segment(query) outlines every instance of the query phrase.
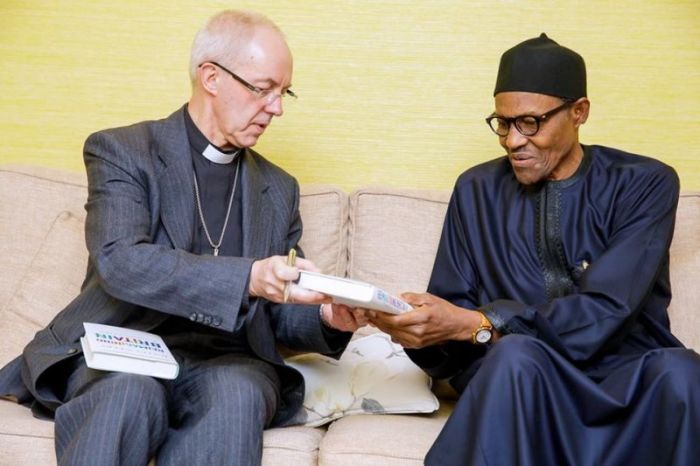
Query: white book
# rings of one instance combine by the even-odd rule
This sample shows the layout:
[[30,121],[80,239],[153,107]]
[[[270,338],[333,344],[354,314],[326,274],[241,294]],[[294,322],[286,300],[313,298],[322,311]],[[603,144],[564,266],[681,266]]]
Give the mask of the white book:
[[400,299],[371,284],[355,280],[301,270],[297,285],[308,290],[317,291],[332,297],[334,303],[344,304],[350,307],[356,307],[381,311],[394,314],[399,314],[413,310],[412,306]]
[[80,339],[87,366],[94,369],[138,374],[145,375],[166,379],[176,379],[180,367],[160,336],[151,333],[113,326],[84,322],[85,336]]

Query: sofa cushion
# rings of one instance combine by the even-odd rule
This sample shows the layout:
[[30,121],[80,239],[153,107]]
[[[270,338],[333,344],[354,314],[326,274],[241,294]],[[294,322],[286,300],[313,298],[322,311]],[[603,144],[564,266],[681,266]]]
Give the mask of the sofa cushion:
[[440,405],[430,389],[430,378],[408,358],[403,349],[384,334],[374,334],[351,341],[341,358],[337,360],[318,354],[306,354],[288,358],[287,363],[301,372],[306,382],[306,392],[303,405],[295,421],[310,426],[318,426],[347,415],[363,413],[383,414],[390,413],[427,413],[436,411]]
[[366,465],[399,466],[423,465],[425,455],[436,438],[454,407],[453,403],[443,403],[439,411],[430,415],[389,415],[381,416],[361,415],[345,417],[330,425],[328,431],[321,441],[319,455],[319,465],[330,466],[347,466]]
[[[58,307],[47,310],[47,306],[35,307],[34,304],[43,302],[44,298],[53,299],[57,293],[64,293],[60,289],[68,276],[78,276],[81,280],[85,270],[73,270],[71,261],[54,260],[55,256],[67,257],[76,250],[74,246],[84,249],[82,228],[76,230],[74,222],[63,220],[84,217],[83,205],[86,199],[86,182],[84,174],[36,167],[20,166],[3,166],[0,170],[0,195],[4,201],[0,205],[0,252],[3,262],[3,275],[0,281],[0,317],[3,323],[3,336],[0,340],[0,366],[4,364],[19,354],[24,346],[39,328],[59,310],[66,301],[62,301]],[[33,285],[38,281],[44,284],[38,289]],[[33,305],[28,305],[24,298],[28,298]]]
[[60,212],[68,211],[77,217],[84,215],[83,206],[86,200],[86,183],[84,174],[33,167],[23,167],[3,166],[0,170],[0,197],[3,201],[0,205],[0,254],[3,262],[3,276],[0,282],[0,313],[14,293],[20,280],[25,276],[27,269],[43,244],[48,233]]
[[371,283],[393,294],[409,291],[421,292],[426,290],[432,269],[450,193],[446,191],[428,191],[382,188],[365,188],[353,192],[350,197],[349,253],[348,277]]
[[2,334],[0,337],[0,368],[9,362],[21,354],[23,349],[40,328],[34,323],[12,312],[1,312],[0,317],[2,320]]
[[31,437],[53,439],[54,437],[54,425],[53,421],[34,418],[29,408],[12,402],[4,401],[0,401],[0,417],[3,421],[0,425],[0,435],[27,436]]
[[264,431],[263,440],[263,451],[262,466],[275,466],[284,465],[295,466],[316,465],[318,460],[318,450],[320,442],[326,429],[300,426],[269,429]]
[[42,327],[46,326],[59,310],[66,306],[79,293],[81,284],[84,279],[88,256],[83,238],[84,224],[84,216],[78,217],[69,211],[62,211],[55,219],[49,231],[43,240],[38,251],[27,268],[7,306],[8,311],[18,314]]
[[699,238],[700,230],[700,193],[685,193],[680,196],[673,242],[670,250],[672,294],[673,298],[669,310],[672,331],[685,345],[700,352],[700,285],[700,242]]
[[37,330],[47,325],[51,319],[77,295],[84,277],[87,260],[87,251],[83,241],[83,230],[84,220],[69,211],[62,211],[55,219],[39,248],[21,277],[14,293],[5,307],[0,312],[6,325],[12,325],[12,335],[8,340],[0,343],[0,365],[21,352],[24,346]]
[[301,187],[300,198],[300,211],[303,221],[303,235],[299,243],[308,259],[312,260],[324,273],[335,275],[344,276],[347,262],[347,236],[348,198],[346,194],[337,188],[326,186],[316,186],[310,185]]
[[49,465],[56,464],[54,449],[53,432],[54,422],[35,419],[28,408],[6,401],[0,401],[0,445],[0,464],[25,465]]
[[54,451],[54,439],[40,438],[32,436],[16,436],[0,434],[0,464],[11,466],[37,466],[35,465],[49,466],[56,465],[56,459]]

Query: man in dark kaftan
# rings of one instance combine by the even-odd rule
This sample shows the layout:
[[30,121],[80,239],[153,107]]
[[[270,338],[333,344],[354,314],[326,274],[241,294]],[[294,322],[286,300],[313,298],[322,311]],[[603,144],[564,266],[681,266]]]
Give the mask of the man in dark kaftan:
[[459,177],[450,201],[428,293],[403,295],[418,311],[398,316],[372,314],[372,322],[405,346],[411,358],[432,376],[449,380],[461,395],[454,411],[425,459],[427,465],[592,465],[700,465],[700,356],[682,345],[670,332],[667,308],[670,301],[669,255],[679,191],[678,177],[672,168],[656,160],[605,147],[579,144],[578,129],[588,118],[590,103],[586,96],[586,73],[583,58],[543,35],[514,46],[502,56],[495,91],[495,111],[487,120],[508,155],[467,170]]

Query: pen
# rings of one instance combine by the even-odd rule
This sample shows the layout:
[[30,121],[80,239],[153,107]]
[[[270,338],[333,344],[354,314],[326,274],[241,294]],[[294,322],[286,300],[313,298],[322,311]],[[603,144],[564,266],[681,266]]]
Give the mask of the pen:
[[[294,266],[296,258],[296,250],[293,248],[289,250],[287,258],[287,266]],[[284,291],[283,302],[287,302],[289,297],[290,291],[291,282],[287,281],[285,285]]]

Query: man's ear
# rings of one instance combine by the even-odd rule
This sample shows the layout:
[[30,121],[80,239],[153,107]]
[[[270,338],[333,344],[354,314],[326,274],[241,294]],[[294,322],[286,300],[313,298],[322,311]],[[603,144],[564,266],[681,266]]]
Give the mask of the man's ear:
[[203,63],[198,69],[198,79],[203,89],[208,93],[213,95],[217,95],[218,76],[218,72],[215,66],[210,63]]
[[582,125],[586,122],[589,114],[590,106],[590,101],[585,97],[580,97],[572,106],[572,112],[574,120],[575,127],[577,128]]

